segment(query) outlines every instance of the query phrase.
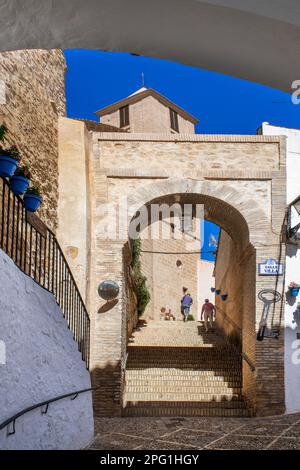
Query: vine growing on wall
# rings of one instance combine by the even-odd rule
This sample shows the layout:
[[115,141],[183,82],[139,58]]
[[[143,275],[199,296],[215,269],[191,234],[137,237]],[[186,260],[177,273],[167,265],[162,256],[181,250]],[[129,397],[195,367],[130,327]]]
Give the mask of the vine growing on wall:
[[141,254],[141,239],[137,239],[132,241],[132,261],[131,265],[132,271],[132,277],[134,289],[135,294],[137,298],[137,307],[138,315],[141,316],[144,312],[150,300],[150,293],[147,287],[147,278],[143,274],[141,268],[140,254]]

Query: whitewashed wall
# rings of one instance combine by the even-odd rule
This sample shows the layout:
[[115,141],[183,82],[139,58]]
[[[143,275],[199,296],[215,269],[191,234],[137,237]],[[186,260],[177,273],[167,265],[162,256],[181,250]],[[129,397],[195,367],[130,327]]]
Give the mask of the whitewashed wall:
[[[6,358],[3,357],[3,346],[0,361],[0,423],[19,411],[36,403],[70,392],[90,387],[90,377],[71,333],[53,296],[39,286],[17,268],[10,258],[0,250],[0,342],[5,345]],[[41,415],[41,409],[37,409],[16,420],[16,433],[12,436],[7,436],[7,429],[0,431],[0,449],[78,449],[86,447],[93,438],[93,415],[91,394],[88,392],[79,396],[73,401],[68,398],[49,405],[48,415]]]
[[[300,295],[295,300],[288,297],[285,300],[285,382],[286,404],[286,412],[289,413],[300,410],[300,340],[296,338],[300,331],[300,319],[296,314],[297,303],[300,302]],[[283,135],[287,137],[287,205],[300,195],[300,130],[291,129],[269,125],[268,123],[262,123],[263,134],[268,135]],[[300,284],[300,247],[289,244],[287,245],[286,268],[286,290],[290,281],[294,281]],[[293,209],[292,216],[292,226],[296,225],[300,220],[297,212]]]

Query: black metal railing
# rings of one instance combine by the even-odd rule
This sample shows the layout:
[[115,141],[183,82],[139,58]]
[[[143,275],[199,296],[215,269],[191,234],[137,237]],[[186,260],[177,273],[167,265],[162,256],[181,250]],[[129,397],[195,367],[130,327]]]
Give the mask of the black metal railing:
[[90,346],[90,320],[84,303],[67,261],[53,232],[35,215],[26,211],[22,199],[13,194],[6,179],[0,178],[0,247],[15,263],[25,274],[29,276],[42,287],[53,294],[64,315],[69,328],[73,333],[74,339],[77,343],[83,359],[89,368]]
[[91,387],[89,388],[83,389],[72,392],[65,394],[40,402],[29,407],[25,408],[4,421],[4,422],[0,423],[0,431],[7,427],[7,429],[12,422],[12,431],[8,430],[7,435],[9,436],[15,434],[16,431],[15,426],[16,420],[22,416],[38,408],[41,408],[41,412],[43,415],[47,414],[48,410],[50,404],[72,396],[71,400],[75,400],[78,395],[91,391],[99,389],[101,387]]

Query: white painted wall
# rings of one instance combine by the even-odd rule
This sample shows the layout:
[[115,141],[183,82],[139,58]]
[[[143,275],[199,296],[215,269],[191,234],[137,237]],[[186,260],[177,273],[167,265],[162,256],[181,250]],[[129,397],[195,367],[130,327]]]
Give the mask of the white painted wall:
[[[0,250],[0,341],[5,343],[6,361],[0,360],[0,423],[25,408],[41,401],[91,386],[90,377],[71,333],[53,296],[20,271],[9,257]],[[7,436],[7,429],[0,431],[0,449],[78,449],[86,447],[93,438],[93,417],[91,392],[86,392],[72,401],[68,398],[49,405],[48,415],[42,415],[39,408],[16,420],[16,433],[12,436]]]
[[212,303],[215,303],[215,295],[211,291],[211,287],[215,287],[215,278],[213,275],[215,263],[211,261],[199,259],[197,264],[198,284],[198,290],[197,294],[198,298],[198,307],[197,318],[199,322],[201,319],[201,313],[202,305],[207,297]]
[[[300,294],[297,299],[286,299],[285,306],[285,382],[286,404],[286,412],[289,413],[300,410],[300,340],[297,340],[297,333],[300,334],[300,320],[295,313],[297,306],[297,302],[300,302]],[[262,128],[264,135],[283,135],[287,137],[287,204],[290,204],[294,199],[300,195],[300,130],[284,128],[270,125],[267,123],[263,123]],[[290,281],[294,281],[300,284],[300,247],[289,244],[287,245],[286,268],[286,290]],[[295,209],[292,213],[292,226],[296,225],[300,219]]]

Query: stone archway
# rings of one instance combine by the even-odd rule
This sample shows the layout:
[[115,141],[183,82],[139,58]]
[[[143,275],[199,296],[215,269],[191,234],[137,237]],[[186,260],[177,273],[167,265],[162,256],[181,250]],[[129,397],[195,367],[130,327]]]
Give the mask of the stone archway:
[[[267,250],[267,257],[278,258],[278,252],[282,247],[280,237],[280,231],[274,233],[267,208],[263,208],[254,200],[249,198],[249,194],[246,183],[240,192],[229,181],[217,180],[212,181],[204,180],[185,179],[174,177],[161,181],[151,182],[138,189],[130,192],[128,196],[128,226],[135,213],[143,205],[148,206],[152,203],[164,202],[170,204],[176,199],[185,202],[204,204],[205,210],[205,217],[221,226],[231,237],[236,249],[239,271],[242,275],[242,284],[243,294],[241,322],[243,353],[248,360],[243,362],[243,391],[246,397],[250,400],[258,414],[267,414],[283,412],[284,406],[284,385],[280,370],[283,368],[283,357],[278,358],[278,350],[282,345],[282,337],[275,343],[267,339],[264,344],[256,342],[256,334],[260,320],[262,307],[257,298],[258,292],[266,286],[266,280],[258,276],[256,270],[256,263],[264,258]],[[112,259],[117,260],[115,276],[119,276],[123,291],[118,307],[110,317],[109,329],[112,321],[117,323],[120,336],[119,359],[119,376],[117,390],[115,381],[109,385],[114,388],[120,408],[122,400],[122,363],[126,355],[126,309],[124,303],[125,299],[124,256],[123,242],[116,241],[109,243],[110,271],[112,266]],[[279,376],[278,387],[275,393],[271,382],[265,372],[265,364],[267,360],[269,364],[269,374]],[[277,305],[273,313],[272,321],[281,329],[281,306]],[[280,290],[282,286],[273,280],[267,284]],[[107,320],[102,316],[101,320],[103,328]],[[256,370],[251,370],[250,364],[254,366]],[[270,242],[266,247],[265,238]],[[268,340],[268,348],[264,347]]]
[[[230,299],[231,304],[236,304],[237,314],[234,318],[235,322],[222,311],[218,311],[217,322],[218,326],[227,336],[232,338],[239,335],[240,347],[243,354],[254,365],[256,361],[255,348],[255,308],[256,286],[255,274],[256,258],[256,251],[250,240],[250,233],[254,241],[256,236],[254,226],[253,214],[259,215],[261,219],[267,226],[267,222],[263,213],[255,202],[249,206],[244,196],[228,185],[220,182],[214,183],[201,181],[175,179],[145,186],[142,191],[138,191],[129,198],[130,215],[138,208],[137,213],[142,213],[141,200],[147,209],[149,217],[143,224],[139,224],[139,229],[142,234],[148,224],[155,223],[151,218],[151,209],[154,205],[174,207],[174,204],[193,205],[193,214],[196,218],[196,205],[204,205],[205,219],[215,223],[223,230],[230,235],[235,252],[233,271],[230,282],[239,286],[238,299]],[[157,255],[147,255],[146,264],[143,263],[147,276],[152,271],[151,283],[155,283],[158,293],[152,293],[162,301],[172,294],[176,296],[176,284],[173,292],[170,288],[171,279],[175,279],[169,270],[170,279],[164,282],[163,278],[155,279],[163,274],[163,262],[159,269],[159,259],[163,259]],[[249,362],[243,365],[243,395],[255,406],[256,398],[255,394],[256,384],[256,375],[249,367]],[[169,241],[169,245],[165,239],[160,246],[174,246],[181,247],[186,246],[180,242]],[[142,239],[142,247],[156,246],[151,241]],[[135,413],[126,405],[125,413]],[[158,311],[158,305],[155,301],[154,309]],[[250,232],[246,217],[252,227]],[[167,213],[161,213],[162,218],[166,217]],[[147,406],[142,412],[148,413]],[[194,263],[198,255],[193,255]],[[132,395],[126,393],[126,399]],[[222,198],[215,196],[222,193]],[[160,284],[165,284],[161,291]],[[128,348],[132,355],[133,348]],[[218,310],[221,302],[219,301],[217,305]],[[138,357],[135,351],[135,362]],[[130,391],[134,385],[130,383]],[[243,211],[244,216],[236,207]],[[127,315],[130,317],[130,307]],[[133,214],[132,221],[136,221]],[[189,286],[193,285],[189,279]],[[159,328],[156,333],[159,337]],[[164,295],[166,288],[168,292]],[[177,412],[181,412],[177,407]],[[232,290],[230,292],[232,298]]]

